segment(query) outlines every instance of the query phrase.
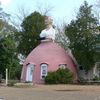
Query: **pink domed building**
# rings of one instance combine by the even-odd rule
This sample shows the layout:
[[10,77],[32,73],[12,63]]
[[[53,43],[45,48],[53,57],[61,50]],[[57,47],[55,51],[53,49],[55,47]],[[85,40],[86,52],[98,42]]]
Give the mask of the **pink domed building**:
[[74,81],[78,80],[77,75],[76,65],[74,61],[70,55],[61,47],[56,43],[51,41],[47,41],[45,42],[41,42],[41,44],[39,45],[34,49],[33,50],[28,56],[25,61],[23,65],[21,77],[21,80],[24,82],[31,82],[37,84],[43,84],[44,82],[44,77],[47,76],[48,72],[52,71],[56,71],[58,69],[62,67],[65,68],[67,68],[73,73],[74,77]]

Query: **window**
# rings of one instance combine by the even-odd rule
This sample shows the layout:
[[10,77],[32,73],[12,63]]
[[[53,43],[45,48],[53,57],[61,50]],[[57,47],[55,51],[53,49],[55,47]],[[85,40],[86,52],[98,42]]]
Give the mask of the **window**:
[[46,78],[44,77],[47,76],[47,69],[48,65],[46,64],[41,64],[41,79],[42,79]]
[[65,69],[67,65],[68,64],[61,64],[60,63],[59,68],[61,68]]

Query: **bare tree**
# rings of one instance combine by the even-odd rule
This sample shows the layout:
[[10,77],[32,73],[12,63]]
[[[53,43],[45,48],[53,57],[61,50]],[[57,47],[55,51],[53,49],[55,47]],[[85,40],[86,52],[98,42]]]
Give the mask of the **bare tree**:
[[99,21],[99,25],[100,23],[100,0],[96,0],[96,2],[93,6],[94,9],[93,10],[95,15]]
[[36,5],[37,10],[40,14],[45,15],[51,15],[51,11],[53,10],[54,6],[50,5],[45,5],[47,4],[44,5],[40,3],[37,4],[39,5]]
[[18,8],[18,13],[13,14],[11,17],[11,23],[19,30],[21,30],[21,24],[23,20],[24,19],[30,14],[29,10],[24,7],[22,7],[22,6]]

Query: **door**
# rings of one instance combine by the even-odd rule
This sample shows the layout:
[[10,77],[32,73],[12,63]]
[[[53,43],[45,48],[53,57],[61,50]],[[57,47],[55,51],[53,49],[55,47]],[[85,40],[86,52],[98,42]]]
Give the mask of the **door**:
[[33,77],[34,73],[33,75],[34,71],[34,64],[30,64],[27,66],[26,77],[26,81],[28,82],[32,82]]

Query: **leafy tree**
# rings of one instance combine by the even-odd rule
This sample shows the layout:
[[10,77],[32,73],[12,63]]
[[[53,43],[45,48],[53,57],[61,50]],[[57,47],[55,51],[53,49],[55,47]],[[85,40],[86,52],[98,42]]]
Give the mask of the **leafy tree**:
[[0,60],[0,71],[4,78],[5,76],[5,69],[8,68],[9,72],[9,78],[15,78],[16,76],[15,75],[20,68],[18,67],[20,67],[19,64],[16,53],[16,45],[11,36],[8,36],[0,40],[0,48],[1,46],[0,51],[0,55],[1,53]]
[[76,20],[72,20],[70,24],[68,24],[65,28],[65,33],[69,39],[70,41],[70,48],[71,48],[74,55],[79,65],[83,66],[84,69],[88,71],[88,70],[92,68],[90,67],[93,67],[95,62],[94,56],[96,55],[96,51],[95,48],[97,40],[96,39],[96,34],[98,31],[97,26],[98,28],[98,22],[97,20],[92,13],[92,8],[91,4],[90,7],[86,1],[84,1],[84,4],[80,6],[79,11],[79,13],[77,15]]
[[17,76],[19,71],[20,73],[20,68],[19,63],[17,57],[17,52],[16,43],[14,39],[15,39],[15,35],[14,37],[15,33],[14,33],[16,30],[17,29],[8,23],[9,22],[8,20],[10,16],[4,12],[3,13],[2,8],[0,8],[0,75],[1,73],[4,79],[5,77],[5,69],[8,68],[9,72],[9,78],[15,78],[16,76],[16,74]]
[[25,56],[29,54],[32,49],[36,47],[39,43],[39,35],[42,29],[43,30],[45,28],[44,17],[46,16],[39,14],[41,13],[35,12],[31,14],[24,19],[21,25],[22,27],[22,31],[20,31],[17,35],[18,40],[19,42],[18,49],[21,54],[25,55]]

